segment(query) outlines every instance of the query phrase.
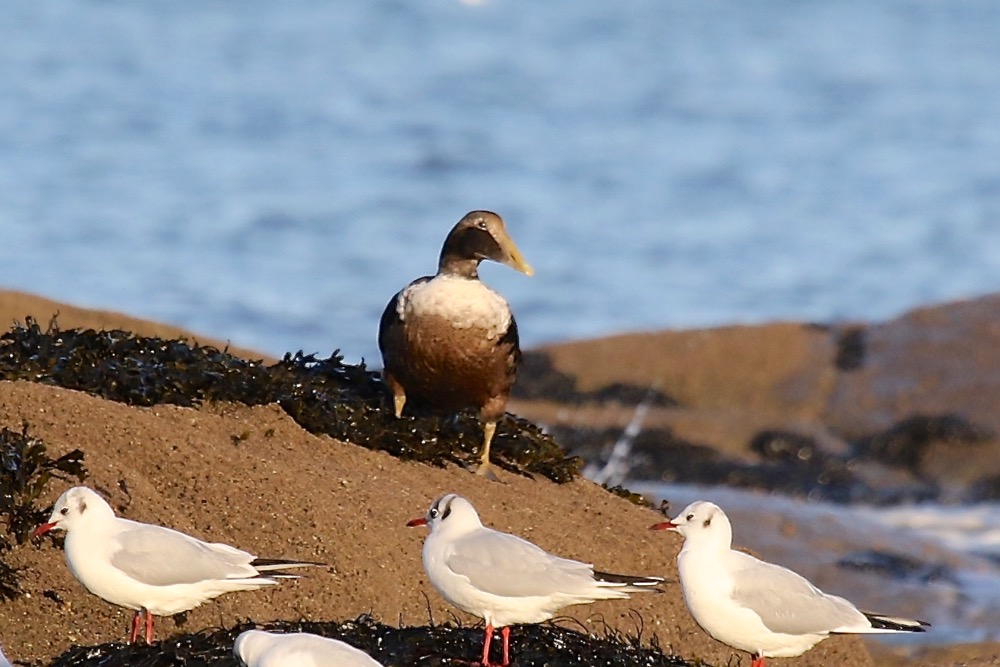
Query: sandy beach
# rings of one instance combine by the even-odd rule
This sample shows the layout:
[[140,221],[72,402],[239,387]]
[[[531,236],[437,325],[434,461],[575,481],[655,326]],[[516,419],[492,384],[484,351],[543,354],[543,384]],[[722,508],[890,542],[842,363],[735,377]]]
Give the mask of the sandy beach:
[[[404,527],[443,492],[458,492],[473,501],[486,525],[525,537],[558,554],[594,563],[600,569],[668,577],[665,594],[569,608],[571,622],[595,630],[605,625],[634,635],[637,614],[642,620],[643,636],[688,659],[729,665],[735,652],[706,636],[694,623],[683,604],[674,562],[680,543],[679,536],[648,531],[661,514],[632,504],[583,479],[564,485],[502,472],[500,483],[489,482],[455,466],[439,468],[406,461],[303,430],[277,405],[250,407],[233,404],[211,404],[192,409],[173,406],[132,407],[79,392],[30,382],[0,382],[0,426],[20,430],[23,424],[56,456],[80,448],[89,474],[86,484],[105,493],[121,516],[170,526],[203,538],[227,542],[264,556],[316,560],[328,565],[300,580],[264,591],[225,595],[190,612],[182,627],[169,618],[158,623],[159,637],[249,620],[348,620],[366,612],[389,624],[420,625],[457,616],[470,623],[475,620],[449,607],[430,587],[419,561],[423,532]],[[130,614],[87,593],[68,572],[60,550],[47,540],[15,548],[6,560],[22,570],[23,596],[0,604],[0,638],[9,657],[44,665],[69,647],[122,639]],[[885,648],[869,652],[864,642],[852,637],[833,637],[800,658],[772,661],[778,665],[867,665],[876,664],[997,665],[995,645],[950,647],[902,656]],[[0,320],[9,323],[30,315],[45,323],[58,311],[60,327],[124,328],[141,335],[180,336],[206,344],[226,344],[120,314],[82,310],[26,294],[5,292],[0,293]],[[50,503],[70,484],[54,480],[46,495]],[[231,350],[249,358],[261,358],[249,350]]]

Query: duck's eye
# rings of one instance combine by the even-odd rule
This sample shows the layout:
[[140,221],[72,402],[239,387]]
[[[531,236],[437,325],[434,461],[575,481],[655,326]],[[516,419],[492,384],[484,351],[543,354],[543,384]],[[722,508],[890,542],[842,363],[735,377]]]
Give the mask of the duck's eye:
[[64,516],[68,514],[68,507],[65,507],[60,510],[60,514],[64,515]]
[[686,521],[690,521],[693,519],[694,515],[693,513],[689,513],[685,518]]
[[485,230],[487,229],[487,224],[485,220],[480,220],[477,225],[480,229]]

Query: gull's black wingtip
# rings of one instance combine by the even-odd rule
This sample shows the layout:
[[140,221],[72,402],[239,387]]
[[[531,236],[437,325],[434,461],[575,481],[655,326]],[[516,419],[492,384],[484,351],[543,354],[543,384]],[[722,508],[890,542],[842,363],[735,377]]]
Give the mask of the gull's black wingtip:
[[930,627],[930,624],[924,621],[887,616],[865,612],[862,612],[871,624],[873,629],[900,632],[926,632],[926,628]]

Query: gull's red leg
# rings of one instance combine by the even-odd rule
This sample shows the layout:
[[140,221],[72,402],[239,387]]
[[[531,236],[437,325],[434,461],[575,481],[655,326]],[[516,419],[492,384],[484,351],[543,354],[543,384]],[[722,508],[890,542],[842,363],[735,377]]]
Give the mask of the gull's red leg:
[[139,610],[135,610],[133,618],[131,624],[131,629],[129,637],[129,643],[135,643],[138,637],[140,625],[141,623]]
[[751,667],[766,667],[766,661],[764,657],[760,655],[752,655],[752,660]]
[[482,658],[482,664],[486,666],[490,665],[489,658],[489,653],[493,632],[493,628],[492,624],[488,623],[486,624],[485,633],[484,646]]
[[152,613],[146,610],[146,626],[145,639],[147,644],[152,644],[153,642],[154,631],[153,627],[154,617]]
[[509,664],[509,634],[510,630],[508,625],[502,628],[503,650],[503,658],[502,667],[507,667]]

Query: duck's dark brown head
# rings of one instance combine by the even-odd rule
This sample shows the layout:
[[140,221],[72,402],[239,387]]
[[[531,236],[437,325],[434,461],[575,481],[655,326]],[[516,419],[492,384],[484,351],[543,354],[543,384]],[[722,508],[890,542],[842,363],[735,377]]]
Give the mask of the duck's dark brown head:
[[533,274],[533,269],[526,262],[515,244],[508,234],[502,219],[499,215],[489,211],[473,211],[464,216],[450,232],[444,243],[440,257],[438,273],[443,274],[459,275],[471,278],[477,277],[477,267],[482,260],[491,260],[508,266],[529,276]]

